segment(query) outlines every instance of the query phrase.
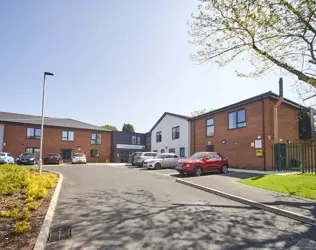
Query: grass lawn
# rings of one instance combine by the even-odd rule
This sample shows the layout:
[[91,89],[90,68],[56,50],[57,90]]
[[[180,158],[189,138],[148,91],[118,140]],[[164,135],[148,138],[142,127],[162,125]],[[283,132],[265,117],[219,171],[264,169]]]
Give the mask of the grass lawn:
[[316,175],[308,174],[291,174],[287,175],[270,175],[258,176],[246,179],[240,180],[237,182],[247,185],[265,189],[287,194],[308,198],[312,199],[316,199]]

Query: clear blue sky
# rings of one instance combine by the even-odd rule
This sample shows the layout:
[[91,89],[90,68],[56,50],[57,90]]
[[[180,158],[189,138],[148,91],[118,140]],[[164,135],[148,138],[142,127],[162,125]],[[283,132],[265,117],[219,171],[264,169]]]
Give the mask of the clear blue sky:
[[[235,75],[234,70],[248,67],[238,62],[221,69],[214,65],[197,65],[189,60],[189,56],[196,48],[188,43],[188,30],[187,21],[200,3],[196,0],[162,0],[158,1],[128,0],[116,1],[98,0],[90,1],[86,0],[22,1],[13,0],[0,2],[0,15],[1,46],[0,55],[0,81],[1,87],[0,110],[4,111],[40,115],[43,71],[54,72],[55,77],[49,77],[47,81],[45,115],[56,117],[68,117],[97,125],[112,124],[121,129],[123,122],[132,123],[138,132],[147,132],[165,111],[188,115],[193,111],[205,108],[218,108],[270,90],[278,92],[278,74],[270,75],[259,80],[239,78]],[[284,93],[287,98],[299,102],[295,89],[291,86],[295,80],[286,76]]]

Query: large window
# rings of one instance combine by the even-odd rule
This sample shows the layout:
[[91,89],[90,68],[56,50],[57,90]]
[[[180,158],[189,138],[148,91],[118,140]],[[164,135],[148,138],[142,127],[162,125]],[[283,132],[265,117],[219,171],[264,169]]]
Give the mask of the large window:
[[37,128],[27,128],[27,138],[38,139],[42,138],[41,137],[41,129]]
[[132,136],[132,144],[136,144],[136,136]]
[[26,148],[25,152],[32,153],[39,155],[40,151],[40,148],[32,148],[28,147],[30,148]]
[[230,129],[232,129],[244,127],[246,126],[246,114],[245,109],[244,109],[228,113],[228,118],[229,122],[228,127]]
[[185,157],[185,149],[186,148],[182,147],[180,149],[180,157]]
[[156,142],[161,142],[162,140],[162,132],[157,132],[156,135]]
[[140,145],[140,137],[137,137],[137,144]]
[[163,149],[161,149],[161,153],[165,153],[165,150]]
[[214,118],[209,118],[211,119],[207,119],[206,122],[206,133],[207,137],[215,136],[214,135]]
[[91,135],[91,144],[94,145],[100,145],[101,143],[101,134],[93,133]]
[[178,125],[177,127],[173,127],[172,130],[172,139],[176,139],[180,138],[180,128]]
[[65,141],[74,141],[74,132],[72,131],[62,131],[62,140]]

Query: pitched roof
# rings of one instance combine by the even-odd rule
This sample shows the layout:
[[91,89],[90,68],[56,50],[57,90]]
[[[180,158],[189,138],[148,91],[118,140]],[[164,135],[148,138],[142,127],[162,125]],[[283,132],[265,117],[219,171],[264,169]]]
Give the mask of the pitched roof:
[[[44,124],[46,126],[58,127],[69,128],[81,129],[85,130],[106,131],[110,131],[112,130],[102,128],[102,127],[97,126],[68,118],[61,118],[45,117]],[[41,125],[41,116],[30,115],[13,113],[5,112],[0,112],[0,122],[7,123],[21,124],[30,125]]]
[[[191,116],[190,120],[195,120],[201,118],[220,112],[225,111],[236,108],[240,106],[244,105],[261,100],[262,99],[268,99],[266,98],[278,100],[279,99],[279,95],[276,94],[271,91],[258,95],[236,103],[220,108],[198,116],[192,117]],[[304,108],[305,107],[288,99],[284,98],[284,103],[298,109]]]
[[160,122],[166,115],[168,115],[183,119],[188,120],[189,120],[190,117],[181,115],[168,112],[165,112],[155,124],[152,128],[148,133],[151,133],[152,131]]

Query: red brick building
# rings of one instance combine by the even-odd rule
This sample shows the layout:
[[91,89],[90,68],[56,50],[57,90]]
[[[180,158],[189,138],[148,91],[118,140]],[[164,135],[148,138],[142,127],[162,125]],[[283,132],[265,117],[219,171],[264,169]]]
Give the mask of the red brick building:
[[[272,162],[273,156],[272,146],[275,141],[292,142],[299,141],[299,124],[298,117],[299,111],[302,107],[298,104],[286,99],[280,105],[277,110],[277,124],[274,125],[274,108],[280,97],[272,92],[268,92],[248,99],[210,112],[193,118],[191,118],[191,152],[206,151],[214,151],[221,152],[229,161],[230,166],[242,168],[262,170],[272,170],[273,166]],[[257,156],[257,150],[263,150],[263,156]],[[276,139],[275,126],[279,131]]]
[[[65,161],[70,160],[72,155],[79,152],[85,154],[88,162],[105,162],[106,160],[110,160],[111,152],[111,131],[103,128],[71,119],[55,118],[47,117],[44,122],[43,151],[43,156],[49,153],[59,153]],[[32,152],[39,153],[41,129],[40,130],[41,117],[29,115],[1,112],[0,113],[0,151],[10,152],[15,158],[24,152]],[[97,157],[92,155],[100,155]]]

